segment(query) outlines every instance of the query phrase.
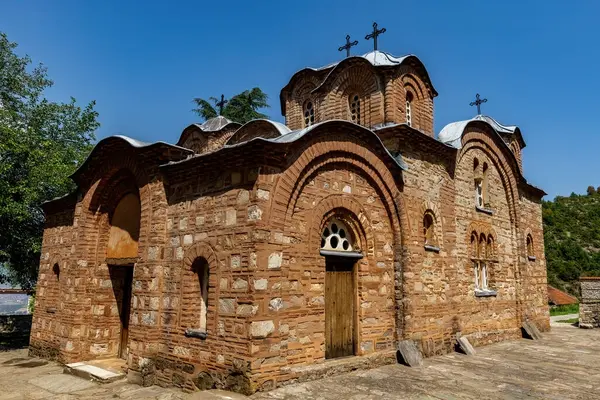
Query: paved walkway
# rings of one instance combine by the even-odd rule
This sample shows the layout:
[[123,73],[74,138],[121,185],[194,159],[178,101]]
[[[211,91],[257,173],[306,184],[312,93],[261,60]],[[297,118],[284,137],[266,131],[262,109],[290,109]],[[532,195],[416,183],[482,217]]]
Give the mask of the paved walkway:
[[[253,400],[358,400],[381,399],[458,399],[476,400],[491,399],[567,399],[590,400],[600,398],[600,330],[583,330],[561,323],[540,341],[518,340],[477,348],[477,354],[471,357],[457,353],[425,359],[423,367],[411,368],[399,365],[390,365],[366,371],[358,371],[317,381],[287,386],[273,391],[252,396]],[[245,397],[216,391],[185,394],[178,390],[155,387],[144,388],[121,381],[102,385],[62,373],[62,367],[57,364],[26,358],[26,350],[0,352],[0,400],[31,400],[35,399],[64,400],[90,399],[95,400],[123,399],[160,400],[241,399]]]
[[600,399],[600,330],[585,330],[573,327],[568,324],[560,324],[565,326],[552,327],[552,332],[544,334],[542,341],[518,340],[477,348],[477,354],[471,357],[457,353],[425,359],[423,367],[411,368],[399,365],[390,365],[367,371],[357,371],[336,377],[280,388],[273,391],[254,395],[254,400],[327,400],[332,399],[357,400],[380,399],[477,399],[534,399],[559,400],[568,399]]

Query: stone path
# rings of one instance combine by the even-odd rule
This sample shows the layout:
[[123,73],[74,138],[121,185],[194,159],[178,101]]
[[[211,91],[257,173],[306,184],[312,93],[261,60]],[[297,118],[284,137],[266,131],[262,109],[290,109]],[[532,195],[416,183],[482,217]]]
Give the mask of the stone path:
[[550,319],[551,323],[555,323],[559,321],[569,320],[574,319],[579,317],[579,314],[575,313],[573,314],[559,315],[555,316],[551,316]]
[[573,327],[568,324],[564,326],[553,327],[551,333],[545,333],[542,341],[522,340],[506,342],[478,348],[476,356],[468,356],[456,353],[425,359],[422,367],[411,368],[400,365],[390,365],[371,370],[354,372],[317,381],[283,387],[270,392],[252,395],[253,400],[320,400],[339,399],[350,400],[391,399],[530,399],[561,400],[566,399],[591,400],[600,398],[600,330],[585,330]]
[[[598,364],[600,357],[600,330],[584,330],[560,323],[540,341],[518,340],[477,348],[475,357],[456,353],[425,359],[422,367],[411,368],[400,365],[390,365],[366,371],[358,371],[317,381],[287,386],[267,393],[258,393],[250,398],[257,400],[312,400],[429,399],[464,399],[468,400],[499,399],[567,399],[590,400],[600,398],[600,371]],[[0,352],[0,400],[77,400],[82,399],[99,400],[122,399],[157,400],[209,400],[242,399],[246,397],[226,392],[214,391],[185,394],[177,389],[167,389],[156,387],[145,388],[122,381],[100,384],[64,374],[59,364],[26,358],[27,350]]]

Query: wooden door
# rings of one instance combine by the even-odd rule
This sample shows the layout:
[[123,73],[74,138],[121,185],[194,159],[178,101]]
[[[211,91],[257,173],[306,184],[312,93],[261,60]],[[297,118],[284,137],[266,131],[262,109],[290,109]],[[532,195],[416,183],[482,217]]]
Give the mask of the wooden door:
[[133,266],[122,267],[124,270],[124,275],[122,291],[122,303],[120,308],[121,310],[120,314],[121,330],[119,352],[119,357],[125,359],[127,358],[128,350],[128,329],[130,316],[131,300],[132,289],[133,271]]
[[340,258],[327,257],[326,264],[325,289],[325,342],[326,346],[325,355],[327,359],[354,355],[355,343],[354,315],[355,311],[354,266],[354,261]]

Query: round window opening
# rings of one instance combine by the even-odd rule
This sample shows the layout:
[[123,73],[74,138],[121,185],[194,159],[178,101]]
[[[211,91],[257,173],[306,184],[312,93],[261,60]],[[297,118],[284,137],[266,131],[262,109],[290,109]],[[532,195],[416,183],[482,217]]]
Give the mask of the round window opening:
[[345,224],[338,220],[332,218],[323,230],[321,241],[321,249],[326,250],[348,252],[353,251],[352,236]]

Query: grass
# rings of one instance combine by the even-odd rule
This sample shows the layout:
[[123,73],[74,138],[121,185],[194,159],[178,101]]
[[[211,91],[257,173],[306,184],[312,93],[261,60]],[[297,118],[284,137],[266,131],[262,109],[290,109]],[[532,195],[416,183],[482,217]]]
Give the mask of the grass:
[[571,314],[575,314],[579,313],[579,304],[573,304],[569,305],[565,305],[552,307],[550,309],[550,315],[553,316]]

